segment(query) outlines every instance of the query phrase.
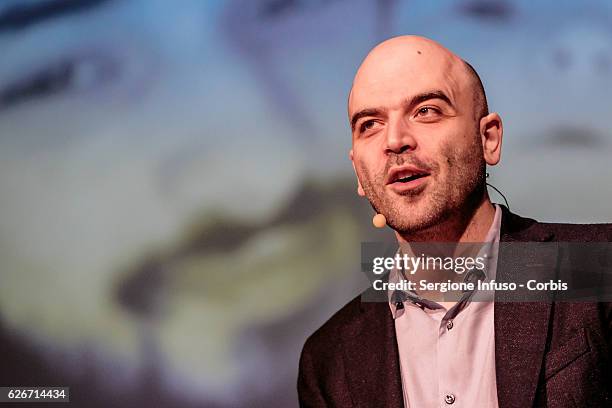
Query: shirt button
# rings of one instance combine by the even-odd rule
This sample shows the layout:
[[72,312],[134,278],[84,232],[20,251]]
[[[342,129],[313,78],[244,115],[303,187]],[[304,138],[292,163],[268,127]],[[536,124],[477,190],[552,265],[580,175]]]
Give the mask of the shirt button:
[[451,320],[449,320],[446,325],[447,330],[451,330],[453,327],[453,321]]
[[445,395],[445,403],[449,405],[453,404],[455,401],[455,397],[454,395],[449,393]]

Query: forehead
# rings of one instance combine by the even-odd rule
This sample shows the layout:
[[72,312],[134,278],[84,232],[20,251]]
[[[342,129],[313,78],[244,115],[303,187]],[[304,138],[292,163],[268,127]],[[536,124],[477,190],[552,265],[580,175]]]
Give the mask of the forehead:
[[391,109],[402,104],[406,99],[422,93],[434,91],[441,91],[447,95],[453,104],[458,105],[466,102],[469,97],[469,80],[463,63],[460,59],[449,52],[445,52],[426,46],[421,46],[387,50],[373,51],[366,59],[356,74],[349,100],[349,116],[360,110],[370,108],[386,108]]

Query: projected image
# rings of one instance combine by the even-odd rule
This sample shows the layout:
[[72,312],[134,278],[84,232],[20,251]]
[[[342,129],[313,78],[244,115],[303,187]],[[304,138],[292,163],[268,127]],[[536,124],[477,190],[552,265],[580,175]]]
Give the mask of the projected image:
[[[505,117],[504,164],[491,172],[490,182],[503,191],[515,211],[525,211],[545,221],[589,222],[609,217],[612,194],[609,165],[612,141],[607,119],[612,114],[608,95],[612,80],[612,4],[593,0],[571,6],[564,3],[507,1],[403,2],[392,0],[231,0],[224,2],[141,0],[6,0],[0,6],[0,349],[4,350],[0,385],[66,385],[75,406],[296,407],[297,360],[306,336],[363,288],[359,251],[361,242],[393,238],[371,227],[372,209],[358,194],[348,153],[351,140],[345,104],[355,70],[369,49],[384,38],[412,32],[443,42],[471,62],[482,76],[491,107]],[[588,192],[579,210],[573,202]]]

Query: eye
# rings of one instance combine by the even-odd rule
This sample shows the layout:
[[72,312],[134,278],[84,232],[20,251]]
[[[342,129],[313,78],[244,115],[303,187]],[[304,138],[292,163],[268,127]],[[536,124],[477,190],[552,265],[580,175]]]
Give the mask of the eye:
[[431,116],[440,114],[439,110],[435,108],[426,106],[427,107],[422,107],[418,109],[417,114],[417,116],[421,116],[422,117],[427,116]]
[[361,133],[374,129],[378,124],[379,123],[375,120],[366,120],[360,125],[359,129],[360,133]]

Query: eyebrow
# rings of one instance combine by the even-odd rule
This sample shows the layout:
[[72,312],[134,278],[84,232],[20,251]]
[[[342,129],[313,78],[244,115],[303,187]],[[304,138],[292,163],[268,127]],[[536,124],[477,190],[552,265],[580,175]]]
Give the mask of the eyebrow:
[[371,116],[379,116],[382,114],[386,113],[386,109],[374,108],[367,108],[369,109],[364,109],[354,114],[351,119],[351,128],[353,131],[358,120],[364,117]]
[[[454,107],[449,97],[443,92],[439,90],[434,90],[436,91],[427,92],[416,95],[409,99],[404,105],[406,110],[411,110],[414,106],[429,100],[436,99],[440,99],[452,107]],[[387,110],[382,108],[366,108],[354,114],[351,119],[351,129],[354,131],[357,121],[363,117],[372,116],[379,116],[387,112]]]

